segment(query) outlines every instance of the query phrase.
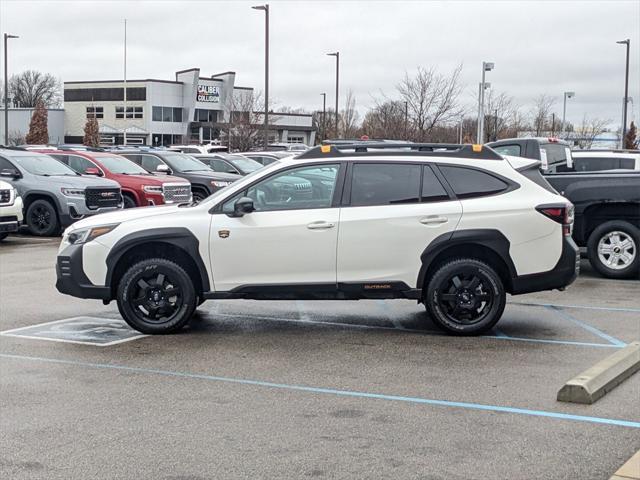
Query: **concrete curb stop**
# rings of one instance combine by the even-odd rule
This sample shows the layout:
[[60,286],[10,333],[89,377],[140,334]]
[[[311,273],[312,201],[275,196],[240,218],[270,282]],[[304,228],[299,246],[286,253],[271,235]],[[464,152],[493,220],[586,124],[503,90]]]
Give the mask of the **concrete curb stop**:
[[559,391],[557,397],[558,401],[586,404],[592,404],[609,392],[634,373],[640,369],[640,341],[635,341],[591,367],[577,376],[569,380]]
[[640,451],[638,451],[621,467],[620,467],[612,477],[610,477],[610,480],[640,480]]

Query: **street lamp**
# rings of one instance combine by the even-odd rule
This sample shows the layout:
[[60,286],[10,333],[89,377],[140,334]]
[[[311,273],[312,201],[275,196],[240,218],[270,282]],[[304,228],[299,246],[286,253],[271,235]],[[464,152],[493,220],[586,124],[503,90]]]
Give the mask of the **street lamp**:
[[253,6],[252,9],[261,10],[265,12],[265,101],[264,124],[264,149],[268,150],[268,124],[269,78],[269,4],[264,4],[266,5]]
[[563,113],[561,131],[564,138],[566,138],[565,131],[565,125],[567,98],[572,98],[575,96],[575,92],[564,92],[563,107]]
[[322,140],[326,139],[325,138],[326,132],[326,93],[323,93],[319,94],[323,97],[322,124]]
[[625,81],[625,90],[623,104],[623,119],[621,147],[624,147],[624,140],[626,135],[627,121],[628,90],[629,68],[630,39],[626,39],[624,40],[615,42],[618,44],[626,44],[626,58]]
[[8,146],[8,96],[8,73],[7,50],[7,45],[8,39],[15,38],[20,38],[17,36],[4,33],[4,128],[4,133],[5,145]]
[[495,64],[492,62],[486,62],[482,61],[482,79],[480,91],[480,103],[479,110],[477,143],[481,144],[484,143],[484,94],[486,89],[489,88],[485,81],[485,73],[494,69]]
[[339,51],[331,53],[327,53],[328,56],[336,56],[336,73],[335,96],[335,138],[337,139],[339,137],[338,128],[339,130],[338,119],[338,109],[339,87]]

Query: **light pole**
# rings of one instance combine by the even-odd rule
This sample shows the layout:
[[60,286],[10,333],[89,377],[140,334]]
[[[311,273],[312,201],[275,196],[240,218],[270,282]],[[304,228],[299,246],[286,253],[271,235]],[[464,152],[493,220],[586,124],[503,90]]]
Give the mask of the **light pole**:
[[566,140],[565,128],[566,110],[567,100],[568,98],[572,98],[575,96],[575,92],[564,92],[563,107],[563,113],[561,129],[562,135]]
[[269,4],[264,4],[266,5],[254,6],[252,8],[257,10],[261,10],[265,12],[265,101],[264,124],[264,149],[268,150],[268,124],[269,78]]
[[4,135],[5,145],[8,146],[8,89],[8,72],[7,49],[7,45],[8,39],[13,38],[20,38],[17,36],[4,33]]
[[626,135],[627,123],[627,115],[628,93],[629,67],[630,40],[629,38],[624,40],[615,42],[618,44],[626,44],[626,58],[625,81],[625,90],[623,104],[623,117],[622,134],[621,147],[624,147],[624,140]]
[[488,88],[487,84],[485,81],[485,73],[494,69],[494,62],[486,62],[482,61],[482,79],[480,91],[480,102],[478,124],[478,136],[477,143],[481,144],[484,143],[484,95],[486,88]]
[[326,54],[329,56],[336,56],[336,74],[335,95],[335,138],[337,139],[339,136],[338,129],[339,131],[338,111],[339,87],[339,51],[334,52]]
[[322,93],[320,94],[323,98],[322,123],[322,140],[324,140],[326,135],[326,93]]
[[408,141],[408,101],[405,101],[404,104],[404,141]]

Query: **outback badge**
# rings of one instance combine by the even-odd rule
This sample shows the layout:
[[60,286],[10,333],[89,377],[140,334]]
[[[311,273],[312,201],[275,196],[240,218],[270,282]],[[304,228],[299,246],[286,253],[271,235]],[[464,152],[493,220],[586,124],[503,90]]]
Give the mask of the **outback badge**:
[[218,231],[219,237],[224,239],[229,237],[230,233],[230,231],[228,230],[220,230]]

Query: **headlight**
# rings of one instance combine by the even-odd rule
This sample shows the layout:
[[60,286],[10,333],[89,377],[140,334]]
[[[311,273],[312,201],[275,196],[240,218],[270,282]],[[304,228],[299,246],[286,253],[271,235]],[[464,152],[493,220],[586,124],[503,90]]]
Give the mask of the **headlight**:
[[214,186],[218,188],[222,188],[231,185],[232,182],[226,181],[211,181],[212,186]]
[[76,230],[69,233],[66,240],[71,244],[77,245],[86,243],[95,239],[110,232],[120,224],[112,224],[110,225],[106,225]]
[[150,193],[161,194],[162,192],[163,191],[161,186],[149,185],[145,185],[144,184],[143,189],[146,193]]
[[61,192],[64,196],[71,197],[85,198],[85,193],[84,189],[70,188],[61,188]]

